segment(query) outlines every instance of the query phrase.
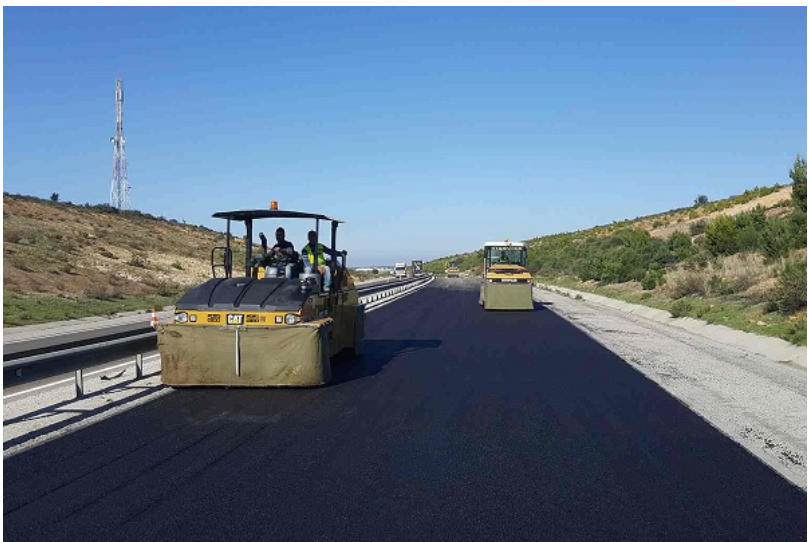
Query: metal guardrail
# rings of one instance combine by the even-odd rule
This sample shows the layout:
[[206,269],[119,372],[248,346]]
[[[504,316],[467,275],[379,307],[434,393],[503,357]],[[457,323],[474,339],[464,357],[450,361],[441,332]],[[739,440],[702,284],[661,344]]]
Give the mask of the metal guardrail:
[[[151,332],[130,337],[121,338],[84,345],[74,348],[65,349],[43,354],[39,354],[25,358],[19,358],[8,362],[4,361],[4,370],[12,369],[61,357],[94,351],[143,339],[155,333]],[[434,278],[430,273],[425,275],[404,280],[380,285],[373,285],[357,289],[360,294],[360,304],[364,306],[378,305],[388,299],[412,289],[429,283]],[[75,369],[72,379],[76,400],[85,396],[85,377],[108,372],[121,368],[130,367],[133,362],[129,361],[87,373],[81,368]],[[144,378],[143,354],[139,353],[134,357],[135,381]],[[57,386],[70,382],[71,377],[48,384],[42,387]],[[27,394],[43,388],[41,387],[16,393],[8,397]]]
[[427,275],[416,277],[395,283],[380,291],[370,291],[364,290],[360,293],[360,297],[359,301],[361,305],[368,305],[396,295],[404,292],[431,279],[433,275],[427,274]]
[[[41,341],[25,341],[32,343],[28,348],[23,344],[16,347],[4,348],[12,352],[4,351],[3,370],[19,370],[24,367],[76,355],[89,353],[110,348],[147,340],[154,337],[155,333],[148,321],[144,320],[143,324],[139,328],[130,324],[122,327],[127,328],[125,333],[121,332],[120,327],[112,327],[106,332],[94,332],[92,337],[78,338],[78,332],[72,340],[70,335],[66,335],[60,344],[34,344]],[[391,295],[412,284],[424,280],[425,276],[396,281],[369,285],[357,289],[361,304],[369,303]]]

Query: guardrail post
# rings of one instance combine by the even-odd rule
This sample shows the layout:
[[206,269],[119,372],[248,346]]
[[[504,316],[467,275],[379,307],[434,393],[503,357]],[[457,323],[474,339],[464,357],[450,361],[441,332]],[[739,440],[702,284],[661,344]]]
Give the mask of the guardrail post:
[[143,355],[139,353],[140,354],[136,354],[135,361],[135,380],[143,378]]
[[83,369],[79,369],[75,371],[75,386],[76,398],[82,398],[84,395]]

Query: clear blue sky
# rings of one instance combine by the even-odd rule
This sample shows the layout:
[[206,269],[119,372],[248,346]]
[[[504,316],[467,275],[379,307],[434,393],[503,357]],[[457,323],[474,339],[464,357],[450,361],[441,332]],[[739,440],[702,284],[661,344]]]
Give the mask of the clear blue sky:
[[[221,229],[213,211],[267,206],[274,199],[285,209],[330,213],[347,221],[341,236],[352,265],[383,264],[473,250],[489,239],[521,239],[577,229],[688,205],[699,193],[717,199],[760,184],[785,183],[796,153],[806,155],[806,9],[635,9],[579,8],[461,9],[298,9],[4,8],[4,190],[83,203],[107,203],[111,175],[115,77],[123,77],[125,92],[124,122],[133,208]],[[291,235],[302,245],[302,228]]]

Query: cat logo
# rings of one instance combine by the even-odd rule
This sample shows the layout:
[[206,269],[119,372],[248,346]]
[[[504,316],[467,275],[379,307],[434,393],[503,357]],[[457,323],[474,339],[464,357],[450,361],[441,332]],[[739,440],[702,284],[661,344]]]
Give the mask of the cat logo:
[[227,325],[242,325],[244,321],[244,314],[227,314]]

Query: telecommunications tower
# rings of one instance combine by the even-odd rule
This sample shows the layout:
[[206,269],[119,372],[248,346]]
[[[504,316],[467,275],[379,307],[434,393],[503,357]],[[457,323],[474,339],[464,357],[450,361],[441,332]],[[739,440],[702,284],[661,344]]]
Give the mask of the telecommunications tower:
[[125,138],[123,134],[122,111],[124,98],[121,78],[119,77],[116,82],[116,90],[115,94],[116,106],[116,131],[115,136],[110,139],[113,145],[113,171],[110,195],[110,202],[111,206],[121,210],[129,208],[129,187],[127,171],[127,166],[125,154]]

